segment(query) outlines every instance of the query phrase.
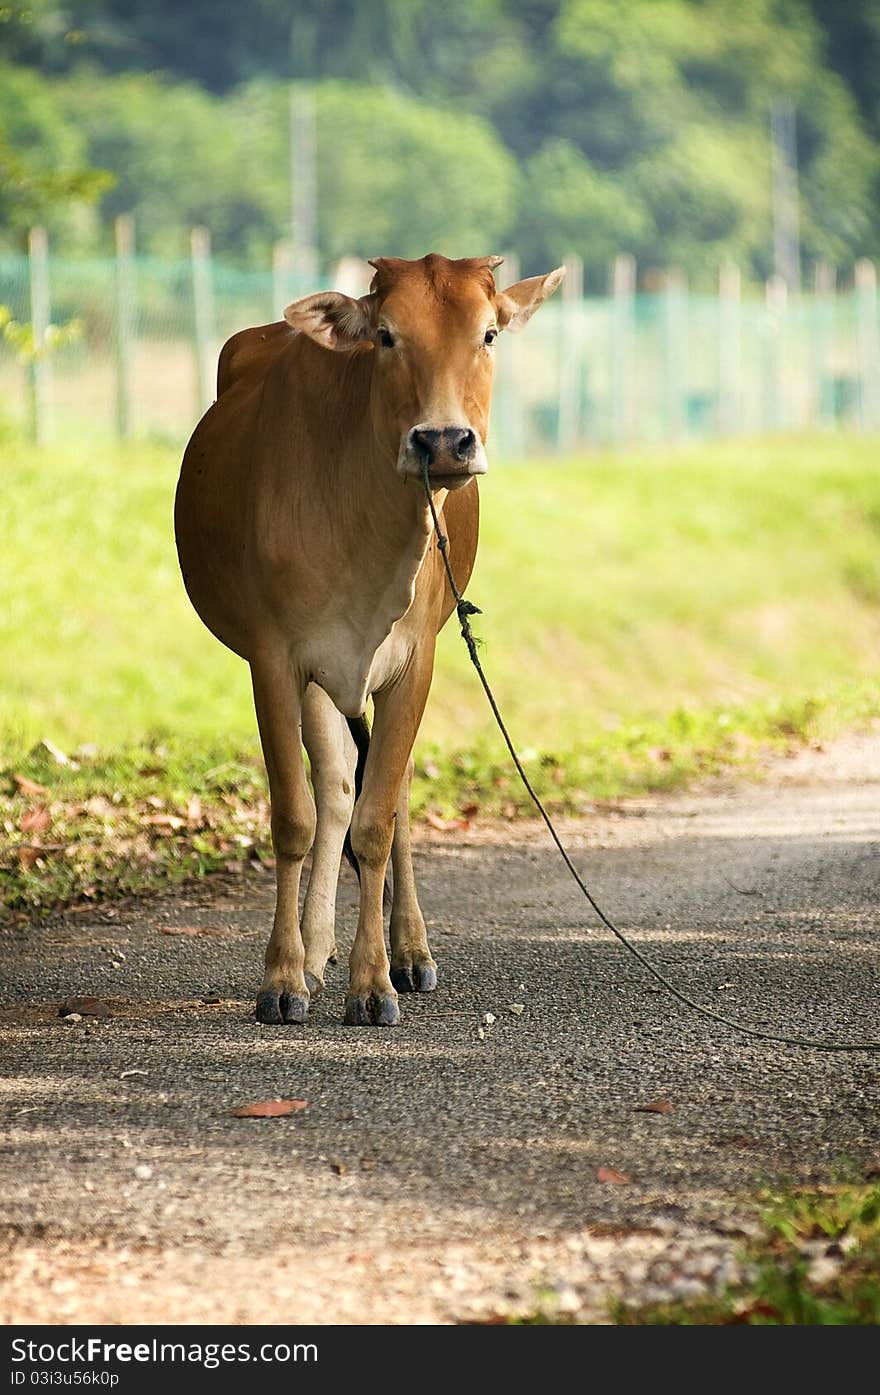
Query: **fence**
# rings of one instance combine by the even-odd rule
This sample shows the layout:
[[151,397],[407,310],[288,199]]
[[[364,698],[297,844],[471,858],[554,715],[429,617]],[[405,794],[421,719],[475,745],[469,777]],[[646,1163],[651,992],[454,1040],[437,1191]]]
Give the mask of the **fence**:
[[[671,273],[654,294],[636,294],[633,260],[621,256],[614,264],[610,296],[584,299],[579,264],[571,258],[563,294],[544,306],[523,335],[501,337],[492,431],[495,449],[512,456],[820,427],[880,431],[880,334],[876,275],[872,263],[860,262],[852,289],[836,292],[831,271],[819,268],[814,293],[790,298],[777,280],[758,293],[743,294],[735,268],[722,272],[717,295],[690,294],[683,277]],[[244,326],[276,320],[288,300],[333,281],[303,280],[290,258],[279,252],[272,269],[243,271],[212,263],[206,233],[193,232],[191,259],[174,263],[134,255],[132,229],[123,218],[117,226],[117,257],[103,260],[65,260],[51,256],[39,231],[31,236],[30,256],[0,256],[0,302],[20,324],[31,324],[37,346],[53,342],[52,327],[76,322],[76,333],[62,334],[53,352],[32,352],[0,337],[0,410],[42,440],[79,433],[185,439],[213,396],[217,353],[224,339]]]

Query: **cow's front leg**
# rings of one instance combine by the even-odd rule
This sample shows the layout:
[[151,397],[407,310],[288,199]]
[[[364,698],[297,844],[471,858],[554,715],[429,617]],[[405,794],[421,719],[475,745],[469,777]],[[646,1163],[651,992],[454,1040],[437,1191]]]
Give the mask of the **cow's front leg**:
[[255,706],[269,783],[271,806],[271,826],[276,862],[276,906],[272,932],[266,952],[264,981],[257,997],[256,1018],[263,1023],[303,1023],[307,1017],[309,994],[304,975],[304,948],[299,926],[298,897],[303,859],[311,847],[315,830],[315,809],[306,778],[302,756],[301,729],[302,694],[286,652],[281,649],[251,662]]
[[410,758],[400,786],[391,854],[393,869],[393,898],[390,925],[391,959],[391,981],[398,992],[432,992],[437,986],[437,967],[428,944],[425,922],[418,900],[412,861],[410,817],[410,791],[414,762]]
[[342,852],[354,805],[356,752],[344,720],[328,696],[312,683],[304,696],[302,713],[304,742],[309,755],[317,816],[317,827],[312,856],[312,867],[304,903],[301,928],[305,952],[305,980],[313,998],[323,989],[325,967],[328,961],[335,962],[336,950],[335,922],[337,886]]
[[384,877],[394,835],[396,811],[401,787],[426,700],[433,666],[433,642],[413,654],[405,672],[393,684],[375,695],[375,716],[361,794],[356,804],[352,824],[352,845],[359,862],[361,877],[359,920],[350,959],[350,984],[345,1006],[345,1022],[351,1025],[395,1025],[399,1019],[398,997],[391,980],[384,936],[383,907]]

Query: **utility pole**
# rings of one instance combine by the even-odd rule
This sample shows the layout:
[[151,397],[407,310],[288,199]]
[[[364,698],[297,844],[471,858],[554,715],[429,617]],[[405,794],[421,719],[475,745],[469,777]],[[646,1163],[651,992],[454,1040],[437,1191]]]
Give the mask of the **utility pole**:
[[771,108],[774,274],[782,279],[790,296],[800,291],[800,258],[798,192],[798,172],[795,115],[794,106],[788,98],[778,98],[773,101]]
[[318,269],[317,234],[316,130],[315,101],[313,91],[295,85],[290,92],[290,147],[291,221],[293,256],[293,267],[297,296],[315,288],[314,283]]

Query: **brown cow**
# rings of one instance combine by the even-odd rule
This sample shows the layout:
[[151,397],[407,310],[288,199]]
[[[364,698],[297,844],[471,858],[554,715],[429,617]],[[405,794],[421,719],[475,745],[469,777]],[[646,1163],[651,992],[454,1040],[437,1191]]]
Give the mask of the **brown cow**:
[[[257,718],[268,773],[277,875],[276,911],[255,1015],[264,1023],[301,1023],[335,953],[335,889],[347,833],[360,877],[360,915],[351,956],[346,1023],[392,1025],[400,1019],[396,991],[431,991],[438,981],[412,874],[409,813],[410,757],[430,686],[437,633],[455,607],[434,538],[423,480],[425,464],[450,543],[449,555],[460,589],[470,577],[477,545],[478,497],[474,476],[487,471],[485,451],[497,332],[522,327],[563,278],[561,268],[498,292],[491,272],[501,258],[449,260],[433,254],[417,261],[379,258],[369,294],[358,301],[336,292],[318,292],[288,306],[283,323],[242,331],[223,346],[218,373],[218,399],[198,424],[185,453],[176,499],[175,526],[182,573],[192,603],[209,630],[250,664]],[[383,934],[383,894],[389,854],[393,870],[390,965]],[[313,864],[300,928],[298,898],[302,860],[314,845]],[[300,736],[309,755],[315,802],[307,785]],[[375,707],[371,741],[363,715],[371,696]]]

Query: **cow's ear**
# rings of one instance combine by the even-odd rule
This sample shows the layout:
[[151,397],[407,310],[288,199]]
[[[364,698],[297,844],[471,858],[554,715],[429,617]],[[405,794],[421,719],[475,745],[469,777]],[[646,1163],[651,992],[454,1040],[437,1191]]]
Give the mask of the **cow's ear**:
[[498,324],[500,328],[518,332],[524,326],[539,307],[557,288],[565,276],[565,267],[560,267],[545,275],[529,278],[516,283],[495,296]]
[[372,338],[373,332],[371,312],[373,299],[367,295],[358,301],[335,290],[312,294],[288,305],[284,312],[284,318],[291,327],[307,335],[325,348],[338,351],[350,350],[360,343]]

